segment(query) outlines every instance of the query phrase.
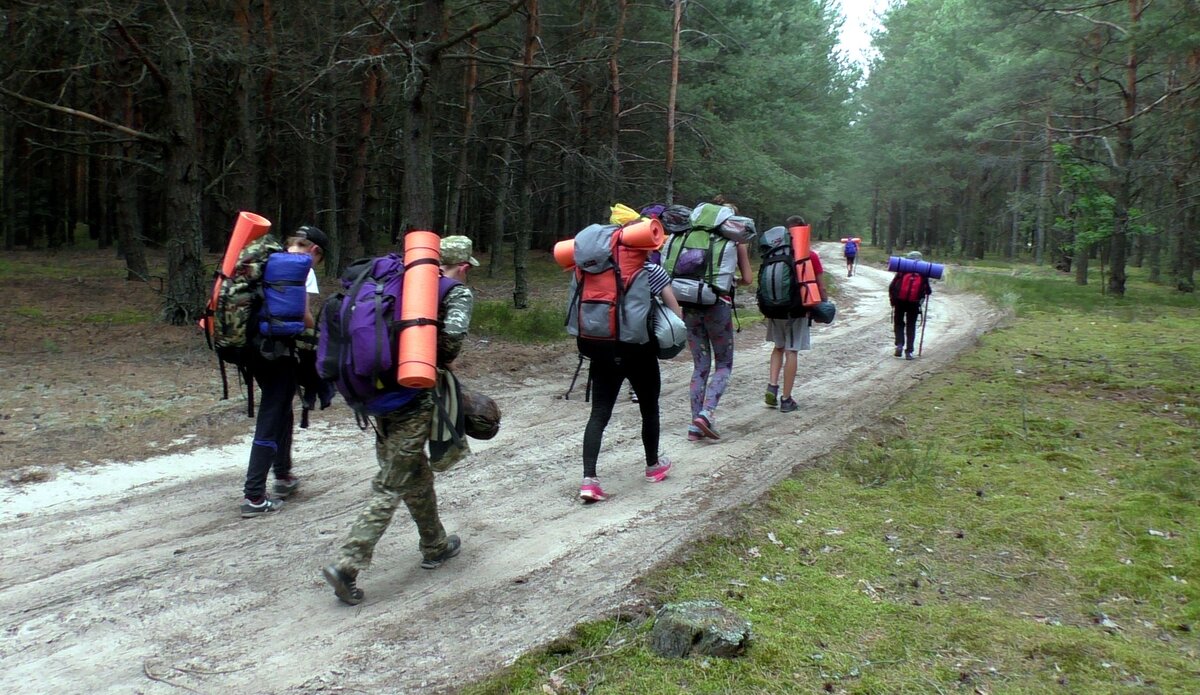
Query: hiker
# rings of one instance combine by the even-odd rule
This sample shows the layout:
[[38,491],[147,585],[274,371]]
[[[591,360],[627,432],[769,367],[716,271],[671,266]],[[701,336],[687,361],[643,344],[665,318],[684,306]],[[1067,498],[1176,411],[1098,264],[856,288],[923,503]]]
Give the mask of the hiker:
[[[277,511],[282,507],[283,501],[298,489],[300,481],[292,472],[292,435],[294,422],[293,403],[301,376],[300,341],[308,341],[310,351],[315,323],[311,308],[320,296],[315,271],[310,268],[305,283],[304,326],[309,338],[281,338],[258,335],[253,338],[255,349],[247,350],[248,370],[261,390],[261,394],[243,492],[244,498],[240,509],[242,518],[252,518]],[[289,254],[308,254],[314,266],[322,261],[329,242],[327,235],[319,228],[305,225],[296,230],[284,241]],[[266,495],[267,476],[272,470],[274,474],[273,498]]]
[[[678,317],[683,313],[670,287],[671,279],[663,267],[648,258],[652,248],[611,243],[612,236],[623,229],[614,224],[592,225],[577,234],[574,243],[574,269],[567,321],[568,332],[576,337],[580,353],[589,359],[589,379],[592,385],[591,408],[583,439],[583,476],[578,495],[586,505],[608,499],[597,475],[597,465],[604,432],[609,422],[623,382],[627,380],[638,396],[638,405],[641,416],[641,437],[645,460],[644,479],[654,484],[666,478],[672,466],[669,458],[659,455],[661,377],[658,362],[659,346],[651,326],[655,302],[659,301]],[[602,297],[609,297],[612,301],[592,302]],[[655,242],[647,242],[657,248],[662,237]],[[606,315],[596,307],[608,307]]]
[[[728,383],[732,371],[734,354],[733,297],[734,287],[751,285],[751,270],[748,251],[744,242],[737,242],[721,236],[716,229],[731,216],[727,212],[711,219],[713,205],[728,209],[735,216],[738,211],[736,205],[724,196],[717,196],[711,204],[700,204],[692,211],[692,232],[673,235],[666,257],[674,291],[683,308],[683,317],[687,330],[689,348],[693,359],[693,371],[689,388],[691,419],[687,432],[687,440],[720,439],[715,423],[715,412]],[[689,241],[697,232],[714,237],[720,241],[701,241],[706,258],[718,243],[723,248],[707,259],[708,270],[699,275],[682,270],[680,259],[697,248],[689,247]],[[694,295],[683,295],[680,290],[689,287],[698,288]],[[729,244],[735,256],[731,258]]]
[[855,262],[858,251],[858,241],[854,238],[849,238],[844,242],[843,250],[846,263],[848,277],[852,277],[854,273]]
[[[777,407],[782,414],[797,410],[797,404],[792,395],[797,370],[798,352],[811,350],[811,319],[808,311],[801,308],[784,317],[766,319],[767,328],[766,341],[774,343],[769,363],[768,385],[764,398],[766,406]],[[809,248],[809,258],[821,300],[827,300],[827,294],[822,281],[823,267],[817,250]],[[787,218],[785,224],[788,228],[807,225],[802,216],[795,215]],[[780,384],[781,370],[783,379]]]
[[[423,569],[435,569],[460,552],[461,540],[457,535],[447,535],[438,514],[433,471],[424,449],[430,437],[435,407],[431,389],[410,390],[397,386],[393,394],[399,397],[385,399],[388,410],[373,413],[376,437],[375,446],[379,470],[372,481],[372,493],[365,508],[361,511],[339,553],[336,562],[324,568],[323,575],[341,601],[350,605],[361,603],[364,593],[356,584],[358,576],[370,563],[376,545],[390,524],[400,503],[404,503],[417,527]],[[474,302],[473,294],[465,285],[470,268],[481,265],[474,257],[471,239],[464,236],[447,236],[440,240],[440,276],[454,282],[439,302],[437,341],[437,368],[447,369],[461,351],[469,328]]]
[[[906,360],[913,360],[917,325],[917,318],[921,313],[921,306],[926,297],[932,294],[929,278],[924,275],[913,272],[907,273],[897,272],[889,285],[889,298],[893,311],[894,341],[895,345],[894,356],[899,357],[903,354]],[[906,259],[921,260],[922,256],[917,250],[906,254]]]

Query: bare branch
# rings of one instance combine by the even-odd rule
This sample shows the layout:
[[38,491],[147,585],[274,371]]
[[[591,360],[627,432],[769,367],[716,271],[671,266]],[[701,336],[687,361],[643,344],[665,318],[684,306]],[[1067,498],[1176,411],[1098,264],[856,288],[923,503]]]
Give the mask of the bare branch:
[[165,144],[166,140],[155,135],[142,131],[135,130],[112,122],[90,113],[59,105],[49,103],[11,91],[4,87],[0,86],[0,93],[35,106],[91,121],[105,127],[138,139],[159,144]]

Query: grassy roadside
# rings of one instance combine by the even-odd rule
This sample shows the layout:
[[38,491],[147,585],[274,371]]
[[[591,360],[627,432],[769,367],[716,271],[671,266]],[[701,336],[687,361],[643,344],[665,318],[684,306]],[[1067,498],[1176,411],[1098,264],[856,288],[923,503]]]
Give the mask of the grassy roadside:
[[1083,288],[1050,271],[1022,268],[955,271],[949,282],[1015,307],[1018,317],[945,372],[927,380],[848,447],[788,480],[752,508],[743,509],[734,534],[710,539],[644,580],[656,603],[715,597],[753,622],[754,643],[743,659],[662,659],[647,649],[648,619],[625,617],[579,626],[574,636],[524,658],[494,679],[465,688],[467,693],[650,693],[707,692],[987,693],[1200,692],[1200,390],[1200,301],[1133,279],[1125,299],[1103,298],[1095,284]]

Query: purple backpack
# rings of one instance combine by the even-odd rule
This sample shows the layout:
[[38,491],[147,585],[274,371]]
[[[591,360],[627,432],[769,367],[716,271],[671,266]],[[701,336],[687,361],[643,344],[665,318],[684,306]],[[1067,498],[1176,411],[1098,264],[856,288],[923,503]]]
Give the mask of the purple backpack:
[[[317,349],[317,372],[323,378],[332,383],[358,415],[379,415],[401,407],[419,394],[422,390],[400,386],[396,380],[396,373],[404,265],[402,257],[396,253],[384,256],[358,260],[350,265],[341,279],[343,289],[326,301],[321,316],[321,327]],[[461,283],[440,277],[438,287],[439,304],[451,287]]]

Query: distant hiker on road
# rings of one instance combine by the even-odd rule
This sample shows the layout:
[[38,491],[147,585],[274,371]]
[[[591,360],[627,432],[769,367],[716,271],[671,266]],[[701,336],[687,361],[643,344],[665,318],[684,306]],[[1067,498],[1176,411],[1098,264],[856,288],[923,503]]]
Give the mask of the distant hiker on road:
[[[917,318],[921,312],[921,304],[932,292],[928,277],[919,273],[911,272],[907,273],[897,272],[889,285],[889,297],[893,312],[894,343],[895,347],[894,356],[899,357],[903,354],[906,360],[913,360],[917,325]],[[921,252],[913,251],[906,254],[906,259],[921,260]]]
[[856,259],[858,251],[858,243],[853,237],[845,241],[843,249],[847,270],[847,277],[853,277]]
[[[260,388],[261,394],[244,487],[244,499],[240,509],[242,518],[251,518],[278,511],[284,500],[299,488],[299,479],[292,474],[292,437],[294,421],[293,403],[301,376],[302,363],[312,356],[302,357],[301,352],[307,350],[310,354],[315,343],[314,322],[310,306],[320,297],[315,271],[309,268],[304,285],[305,298],[303,314],[304,333],[292,338],[272,337],[257,335],[253,339],[255,349],[248,350],[249,369]],[[300,226],[285,241],[288,254],[308,254],[314,266],[322,261],[329,241],[324,231],[312,226]],[[277,497],[272,499],[266,495],[267,476],[273,469],[275,480],[273,490]]]
[[[770,358],[767,390],[764,396],[765,405],[778,408],[783,413],[793,412],[799,407],[792,396],[798,365],[798,352],[811,350],[811,319],[807,311],[800,307],[779,318],[766,318],[767,329],[766,340],[774,344]],[[809,258],[821,299],[826,300],[827,296],[823,283],[823,267],[816,249],[809,249]],[[802,216],[789,216],[785,223],[788,228],[806,226],[806,222]],[[778,240],[786,245],[785,251],[791,249],[790,236]],[[771,240],[767,232],[761,242],[765,247]],[[760,295],[762,291],[763,278],[760,272]],[[780,378],[781,370],[783,378],[781,385]]]
[[[403,501],[417,526],[423,569],[434,569],[459,553],[461,542],[457,535],[447,535],[438,514],[433,472],[424,448],[430,437],[435,401],[430,390],[406,390],[397,386],[396,395],[414,391],[404,402],[391,401],[389,411],[375,416],[376,452],[379,470],[372,481],[372,495],[355,522],[336,562],[323,569],[324,576],[342,602],[352,605],[362,602],[364,592],[356,586],[357,577],[370,563],[376,545],[390,524],[397,508]],[[470,238],[463,236],[448,236],[440,240],[440,276],[456,281],[445,293],[439,304],[437,343],[438,368],[447,368],[460,353],[470,325],[474,301],[472,292],[464,285],[470,268],[478,266]]]

